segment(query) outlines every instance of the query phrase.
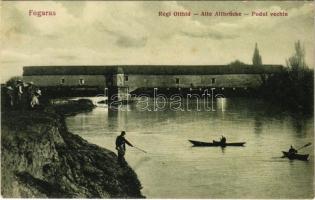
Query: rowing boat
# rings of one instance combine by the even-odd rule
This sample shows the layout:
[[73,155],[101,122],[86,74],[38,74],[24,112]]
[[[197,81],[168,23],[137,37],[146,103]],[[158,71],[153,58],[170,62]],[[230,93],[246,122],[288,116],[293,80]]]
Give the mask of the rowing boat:
[[245,142],[229,143],[224,143],[217,141],[213,140],[213,142],[204,142],[200,141],[188,140],[194,145],[192,146],[201,147],[217,147],[234,146],[244,146]]
[[307,161],[309,156],[309,154],[293,154],[288,152],[282,151],[283,155],[283,157],[285,157],[291,160],[295,160],[294,159],[298,160],[302,160]]

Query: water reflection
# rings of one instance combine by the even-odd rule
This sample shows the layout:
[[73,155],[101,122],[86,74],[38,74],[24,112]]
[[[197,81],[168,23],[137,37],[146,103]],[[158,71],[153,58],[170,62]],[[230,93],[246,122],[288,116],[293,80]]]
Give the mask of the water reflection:
[[225,147],[220,147],[223,154],[225,153]]
[[227,107],[227,98],[226,98],[223,96],[217,96],[216,102],[217,106],[216,104],[217,110],[218,108],[221,112],[225,112]]
[[122,104],[121,109],[114,108],[116,109],[108,109],[108,124],[111,124],[111,128],[113,129],[117,128],[116,129],[124,130],[127,128],[128,120],[128,113],[131,112],[127,110],[130,108],[126,105],[123,105]]
[[255,122],[254,127],[255,125],[255,129],[254,129],[256,134],[259,134],[263,132],[263,122],[261,118],[262,117],[258,115],[254,117]]
[[107,114],[108,113],[107,121],[109,122],[107,122],[109,126],[110,129],[115,129],[119,126],[119,122],[118,111],[113,110],[109,109],[108,110]]
[[[308,131],[314,128],[314,124],[310,123],[309,122],[310,119],[302,115],[294,115],[291,119],[292,125],[298,137],[305,137],[307,135],[307,131]],[[304,127],[309,127],[307,126],[311,126],[307,129]]]

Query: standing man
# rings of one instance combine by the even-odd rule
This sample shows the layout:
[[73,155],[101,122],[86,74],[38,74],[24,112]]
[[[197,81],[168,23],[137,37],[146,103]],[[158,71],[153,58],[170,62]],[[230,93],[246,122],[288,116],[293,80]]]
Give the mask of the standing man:
[[14,95],[15,97],[14,93],[14,89],[10,86],[8,86],[7,89],[7,98],[8,96],[7,101],[7,105],[12,108],[14,106],[15,102]]
[[25,87],[25,91],[26,95],[25,94],[27,101],[28,104],[30,104],[28,103],[32,101],[33,94],[34,95],[37,90],[37,89],[33,82],[32,81],[26,84],[28,85]]
[[118,152],[118,163],[122,166],[123,166],[127,163],[126,162],[124,158],[125,153],[126,149],[125,144],[129,145],[129,146],[133,147],[133,146],[129,141],[124,138],[126,137],[124,137],[126,133],[124,132],[126,131],[122,131],[120,135],[118,137],[117,135],[116,142],[116,148]]
[[19,108],[23,108],[22,100],[23,90],[24,85],[22,79],[21,81],[20,79],[16,81],[15,90],[16,99],[14,100],[16,100],[16,104],[18,107]]
[[38,105],[39,107],[39,99],[38,99],[40,95],[41,97],[41,90],[38,89],[32,96],[32,98],[30,104],[31,108],[33,109],[37,107]]

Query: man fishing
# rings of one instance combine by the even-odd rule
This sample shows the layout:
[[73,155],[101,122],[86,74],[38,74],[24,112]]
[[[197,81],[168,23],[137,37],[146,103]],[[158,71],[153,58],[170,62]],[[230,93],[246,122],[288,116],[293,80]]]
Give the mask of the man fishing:
[[124,136],[126,135],[125,131],[122,131],[120,135],[118,137],[117,135],[116,142],[116,148],[118,152],[118,163],[122,166],[123,166],[127,163],[126,162],[124,158],[125,153],[126,149],[125,144],[129,145],[129,146],[133,147],[133,146],[127,139],[126,140]]

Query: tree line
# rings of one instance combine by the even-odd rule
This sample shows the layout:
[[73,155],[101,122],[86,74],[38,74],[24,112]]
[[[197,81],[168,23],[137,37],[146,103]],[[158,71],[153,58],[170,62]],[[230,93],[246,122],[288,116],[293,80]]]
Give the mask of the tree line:
[[[262,84],[259,90],[259,94],[262,98],[266,99],[283,107],[288,108],[291,110],[296,110],[308,113],[313,113],[313,108],[314,104],[313,101],[314,92],[313,94],[314,86],[314,70],[308,67],[305,61],[305,50],[300,41],[296,41],[294,45],[294,51],[293,55],[286,60],[286,68],[282,73],[272,74],[267,76],[263,75],[261,76]],[[259,53],[258,47],[256,43],[256,45],[252,59],[254,67],[258,67],[262,66],[262,59]]]

